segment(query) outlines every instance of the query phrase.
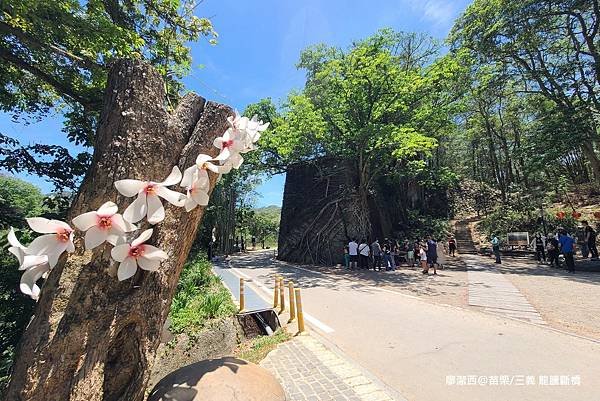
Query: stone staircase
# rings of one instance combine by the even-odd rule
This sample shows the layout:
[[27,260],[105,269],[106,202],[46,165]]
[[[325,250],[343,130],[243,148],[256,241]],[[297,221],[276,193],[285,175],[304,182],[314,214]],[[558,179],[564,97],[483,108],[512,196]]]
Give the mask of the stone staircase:
[[469,224],[476,220],[477,220],[476,216],[469,218],[456,221],[455,226],[455,237],[457,244],[457,250],[459,254],[477,254],[478,250],[475,245],[470,231]]

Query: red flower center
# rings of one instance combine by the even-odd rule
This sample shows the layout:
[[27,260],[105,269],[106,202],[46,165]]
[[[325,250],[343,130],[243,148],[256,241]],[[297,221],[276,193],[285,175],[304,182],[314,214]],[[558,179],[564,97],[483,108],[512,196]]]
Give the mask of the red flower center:
[[145,189],[145,193],[148,195],[156,195],[156,191],[157,189],[156,185],[152,184],[148,184]]
[[99,217],[98,222],[98,227],[101,229],[109,230],[112,226],[112,222],[111,217]]
[[227,148],[231,147],[234,143],[233,139],[229,139],[231,140],[223,141],[223,148]]
[[58,241],[63,242],[68,242],[70,239],[70,231],[66,229],[62,229],[56,233],[56,237]]
[[138,245],[140,246],[134,246],[130,247],[129,254],[129,256],[136,258],[141,257],[144,253],[144,249],[143,245]]

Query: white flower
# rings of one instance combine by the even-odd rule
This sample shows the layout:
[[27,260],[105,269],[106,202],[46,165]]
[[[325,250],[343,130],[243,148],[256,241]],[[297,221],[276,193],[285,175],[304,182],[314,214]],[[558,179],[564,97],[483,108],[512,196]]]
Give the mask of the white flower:
[[26,254],[26,247],[21,244],[16,237],[13,227],[11,227],[7,237],[8,241],[11,246],[7,249],[16,256],[19,262],[19,270],[25,270],[21,278],[20,287],[21,292],[29,296],[35,300],[39,299],[40,287],[35,283],[51,269],[46,255],[30,255]]
[[235,132],[233,129],[229,128],[223,135],[224,136],[215,138],[214,142],[214,146],[220,149],[220,154],[214,159],[224,162],[224,164],[229,164],[234,168],[239,168],[243,161],[243,157],[239,153],[245,149],[245,142],[243,138],[241,138],[240,134]]
[[141,233],[139,237],[131,242],[131,244],[124,244],[114,247],[111,251],[111,256],[115,261],[120,262],[117,274],[119,281],[125,280],[135,275],[138,266],[142,269],[149,271],[157,271],[161,261],[167,259],[168,255],[163,251],[151,245],[143,244],[153,235],[153,229],[148,229]]
[[135,223],[142,220],[146,215],[149,223],[154,224],[161,222],[165,216],[165,211],[159,196],[172,204],[179,207],[183,206],[185,199],[185,195],[167,188],[180,182],[182,177],[179,167],[175,166],[170,174],[163,182],[143,181],[131,179],[120,180],[115,182],[115,186],[120,193],[125,196],[130,197],[137,195],[136,200],[127,208],[123,214],[123,218],[130,223]]
[[187,212],[192,210],[199,205],[204,206],[208,205],[209,201],[209,197],[208,192],[210,188],[208,180],[199,179],[201,169],[197,169],[192,175],[189,185],[186,186],[187,192],[187,197],[185,201],[184,206]]
[[58,261],[59,257],[64,251],[73,252],[75,249],[73,242],[73,229],[67,223],[57,220],[51,220],[39,217],[26,219],[32,230],[36,232],[46,234],[38,237],[25,249],[25,253],[30,255],[47,256],[50,267],[54,267]]
[[108,241],[111,245],[116,245],[119,239],[124,237],[125,233],[133,231],[138,228],[134,225],[125,221],[122,216],[118,213],[118,206],[114,203],[109,201],[105,203],[96,211],[87,212],[75,217],[72,221],[75,226],[82,231],[87,231],[85,237],[85,246],[88,251]]
[[198,173],[197,180],[199,180],[201,185],[209,185],[209,178],[208,171],[218,174],[225,174],[229,173],[231,169],[231,165],[228,164],[224,165],[220,165],[212,163],[213,157],[205,154],[199,154],[194,165],[188,168],[184,171],[183,178],[180,185],[185,188],[189,188],[191,185],[193,180],[194,174]]
[[268,128],[269,124],[258,120],[256,114],[250,120],[246,117],[242,117],[237,113],[235,117],[231,116],[227,119],[230,126],[234,131],[235,134],[238,135],[244,144],[244,149],[240,150],[240,153],[245,153],[255,149],[254,143],[256,143],[260,138],[260,132],[264,131]]

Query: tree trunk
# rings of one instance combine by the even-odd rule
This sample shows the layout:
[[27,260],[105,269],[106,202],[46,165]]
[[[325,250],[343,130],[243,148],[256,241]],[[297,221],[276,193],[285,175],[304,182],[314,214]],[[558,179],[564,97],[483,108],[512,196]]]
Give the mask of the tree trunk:
[[[83,240],[77,239],[77,253],[63,256],[46,281],[34,316],[22,338],[7,395],[7,400],[114,401],[142,401],[150,370],[180,274],[203,216],[204,208],[199,207],[189,213],[165,203],[166,219],[155,227],[151,243],[170,254],[156,273],[140,270],[132,279],[119,282],[116,277],[116,264],[110,260],[110,246],[101,246],[92,251],[83,251]],[[140,61],[121,60],[115,63],[110,72],[92,164],[70,211],[70,218],[90,210],[95,210],[106,201],[115,201],[122,211],[133,199],[120,196],[113,185],[115,181],[128,178],[162,181],[176,164],[182,170],[193,164],[198,153],[215,154],[213,139],[227,128],[226,116],[233,114],[229,107],[209,102],[194,94],[187,94],[171,116],[165,109],[164,85],[160,76],[152,67]],[[211,175],[211,191],[217,178]]]
[[594,149],[593,142],[590,140],[584,140],[581,145],[583,153],[590,164],[591,169],[593,174],[593,180],[594,186],[599,187],[600,185],[600,160],[597,155]]

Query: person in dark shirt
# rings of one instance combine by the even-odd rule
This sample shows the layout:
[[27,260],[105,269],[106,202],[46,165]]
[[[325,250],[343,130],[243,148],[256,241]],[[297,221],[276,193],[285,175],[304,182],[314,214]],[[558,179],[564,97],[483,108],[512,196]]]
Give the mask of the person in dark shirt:
[[582,221],[582,225],[584,226],[584,231],[585,239],[587,243],[589,251],[592,259],[598,259],[598,250],[596,244],[596,234],[595,230],[591,227],[587,221]]
[[559,245],[558,241],[554,235],[550,235],[546,241],[546,249],[548,256],[550,266],[555,266],[560,268],[559,253]]

